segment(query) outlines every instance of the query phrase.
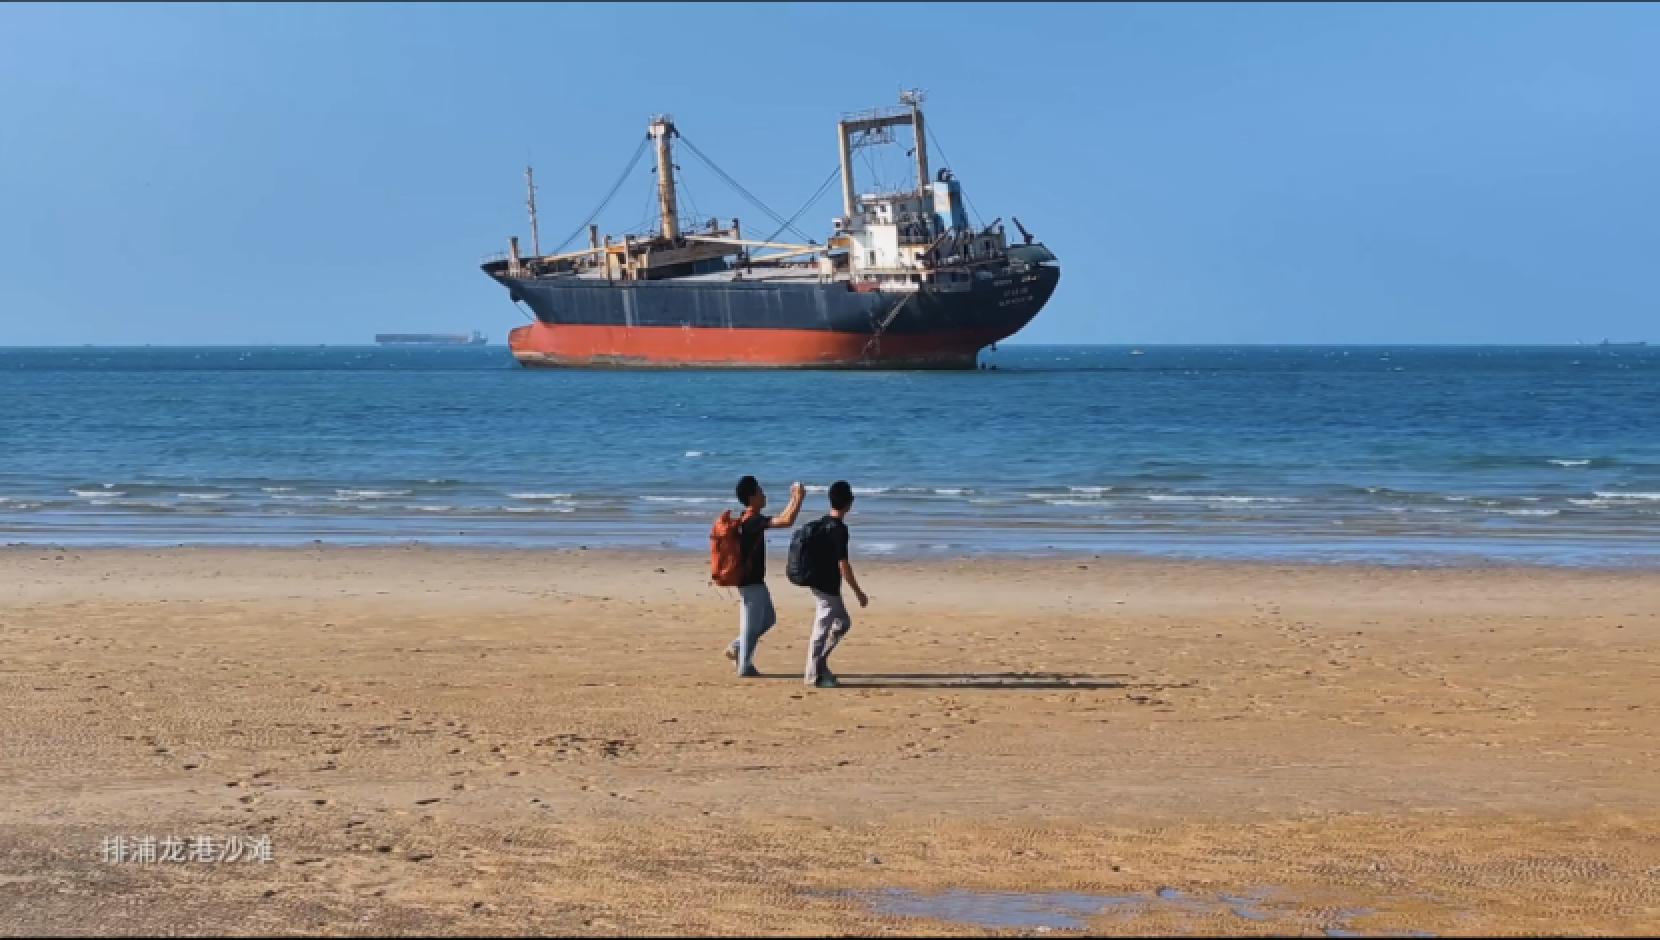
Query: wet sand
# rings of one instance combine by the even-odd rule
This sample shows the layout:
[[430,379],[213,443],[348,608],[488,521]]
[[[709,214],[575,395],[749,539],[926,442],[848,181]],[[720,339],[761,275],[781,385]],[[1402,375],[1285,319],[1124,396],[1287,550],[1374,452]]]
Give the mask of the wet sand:
[[[843,689],[801,686],[810,600],[773,571],[780,623],[756,657],[766,679],[739,682],[721,652],[736,626],[734,603],[706,584],[701,555],[439,549],[54,550],[0,550],[0,932],[25,933],[975,933],[1085,928],[1094,933],[1644,933],[1660,924],[1660,573],[1517,569],[1397,569],[1083,559],[1026,563],[864,561],[860,575],[874,599],[833,661]],[[271,862],[106,863],[105,838],[270,838]]]

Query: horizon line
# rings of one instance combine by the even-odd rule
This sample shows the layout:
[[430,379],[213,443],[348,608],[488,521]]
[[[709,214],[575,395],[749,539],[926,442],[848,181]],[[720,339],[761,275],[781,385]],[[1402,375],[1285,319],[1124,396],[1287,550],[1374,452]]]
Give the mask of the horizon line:
[[[1222,342],[1029,342],[996,344],[1001,348],[1089,347],[1100,348],[1296,347],[1303,348],[1377,347],[1464,348],[1507,347],[1563,348],[1613,346],[1647,346],[1648,340],[1602,341],[1594,342],[1575,341],[1571,342],[1424,342],[1420,341],[1318,342],[1284,341]],[[329,348],[387,348],[388,344],[367,342],[323,343],[290,342],[286,343],[244,342],[194,344],[152,343],[102,344],[88,343],[55,343],[0,345],[0,350],[65,349],[224,349],[263,348],[298,349]],[[415,344],[416,348],[507,349],[508,343],[488,344],[477,345]]]

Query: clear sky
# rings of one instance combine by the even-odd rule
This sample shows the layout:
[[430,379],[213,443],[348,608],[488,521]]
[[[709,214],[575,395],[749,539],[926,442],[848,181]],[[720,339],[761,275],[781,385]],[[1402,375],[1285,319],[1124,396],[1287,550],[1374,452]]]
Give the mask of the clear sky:
[[[537,168],[545,248],[573,231],[618,176],[654,112],[671,112],[687,137],[776,211],[793,214],[836,165],[833,123],[841,112],[892,103],[901,85],[927,90],[929,120],[980,218],[1017,215],[1063,259],[1060,291],[1019,342],[1591,342],[1660,337],[1660,5],[1143,6],[1022,4],[637,6],[574,5],[0,6],[0,345],[107,343],[368,343],[376,331],[485,331],[497,342],[523,317],[475,265],[526,229],[522,171],[528,157]],[[774,228],[687,153],[679,157],[688,192],[701,213],[742,216],[748,233]],[[601,221],[617,232],[647,217],[653,176],[644,160]],[[835,188],[798,225],[821,241],[838,206]],[[873,166],[895,179],[904,152]]]

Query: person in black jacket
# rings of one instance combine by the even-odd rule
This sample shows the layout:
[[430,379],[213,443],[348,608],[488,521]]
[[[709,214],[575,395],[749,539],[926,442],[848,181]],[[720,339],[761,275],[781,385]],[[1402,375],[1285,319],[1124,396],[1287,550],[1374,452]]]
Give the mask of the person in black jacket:
[[868,606],[868,598],[859,585],[849,559],[849,532],[844,519],[853,506],[854,496],[851,486],[845,481],[838,481],[829,488],[830,513],[826,518],[826,530],[821,537],[828,541],[822,564],[813,565],[810,587],[816,603],[816,616],[809,646],[804,680],[805,684],[821,688],[835,688],[838,683],[828,667],[829,656],[851,628],[851,618],[840,594],[843,581],[851,588],[861,607]]

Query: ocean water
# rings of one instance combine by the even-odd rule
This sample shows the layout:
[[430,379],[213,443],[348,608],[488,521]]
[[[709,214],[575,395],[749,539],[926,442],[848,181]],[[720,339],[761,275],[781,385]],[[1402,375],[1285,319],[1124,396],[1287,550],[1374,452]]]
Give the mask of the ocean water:
[[809,483],[808,513],[825,510],[824,486],[845,477],[860,495],[853,517],[857,551],[867,554],[1068,553],[1420,563],[1491,561],[1570,565],[1660,565],[1660,347],[1031,347],[986,353],[997,369],[969,373],[601,372],[522,370],[503,348],[118,348],[0,349],[0,543],[159,545],[186,543],[428,542],[491,545],[706,547],[708,527],[742,473],[758,475],[779,508],[793,479]]

